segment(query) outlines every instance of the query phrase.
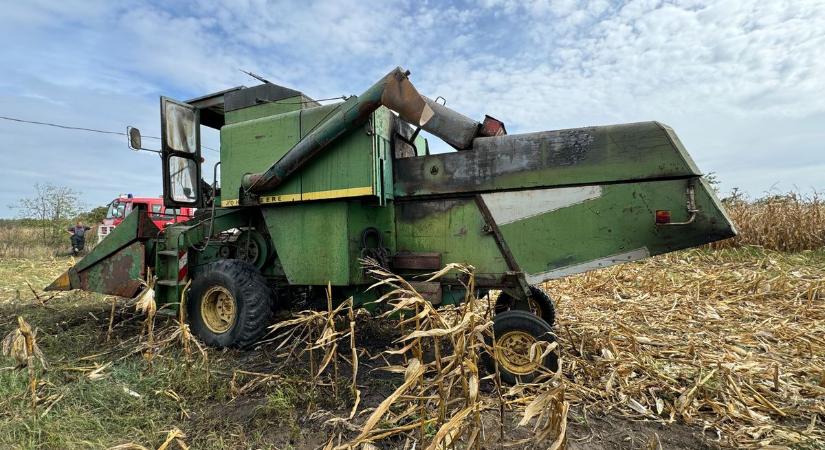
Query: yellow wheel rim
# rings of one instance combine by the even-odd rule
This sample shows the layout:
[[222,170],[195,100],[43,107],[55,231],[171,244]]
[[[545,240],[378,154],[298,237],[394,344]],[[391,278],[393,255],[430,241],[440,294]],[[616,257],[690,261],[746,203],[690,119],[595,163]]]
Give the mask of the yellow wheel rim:
[[515,375],[527,375],[537,370],[541,363],[540,358],[541,354],[537,351],[532,360],[530,356],[530,349],[538,340],[528,333],[523,331],[509,331],[497,339],[497,344],[495,350],[495,355],[498,362],[509,372]]
[[201,303],[201,316],[207,328],[211,331],[217,334],[225,333],[233,326],[236,316],[236,301],[230,292],[225,288],[221,286],[213,286],[204,293]]
[[538,317],[543,317],[543,311],[541,306],[540,303],[533,299],[533,297],[529,297],[531,298],[528,298],[528,305],[530,312]]

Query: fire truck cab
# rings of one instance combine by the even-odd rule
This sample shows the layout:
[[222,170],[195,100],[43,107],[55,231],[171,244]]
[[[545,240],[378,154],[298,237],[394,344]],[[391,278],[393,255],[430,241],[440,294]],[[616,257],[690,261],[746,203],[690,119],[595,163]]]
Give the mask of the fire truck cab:
[[162,197],[135,197],[130,194],[122,195],[115,199],[109,204],[105,218],[102,223],[98,227],[98,243],[102,241],[109,233],[123,221],[128,214],[137,209],[139,205],[145,206],[151,220],[161,229],[170,224],[174,223],[183,222],[191,218],[195,210],[194,208],[168,208],[164,206]]

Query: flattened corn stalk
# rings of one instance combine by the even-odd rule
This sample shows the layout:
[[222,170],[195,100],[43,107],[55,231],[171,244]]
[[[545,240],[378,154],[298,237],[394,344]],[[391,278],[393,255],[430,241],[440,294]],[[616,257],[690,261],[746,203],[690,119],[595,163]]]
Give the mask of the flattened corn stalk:
[[545,286],[552,292],[576,294],[557,298],[568,364],[567,399],[593,412],[606,412],[668,424],[676,421],[700,426],[714,433],[721,445],[742,449],[774,445],[807,447],[825,444],[825,430],[820,422],[825,415],[825,301],[825,268],[809,264],[806,255],[780,255],[751,248],[709,252],[700,250],[663,255],[641,263],[626,265],[555,281]]

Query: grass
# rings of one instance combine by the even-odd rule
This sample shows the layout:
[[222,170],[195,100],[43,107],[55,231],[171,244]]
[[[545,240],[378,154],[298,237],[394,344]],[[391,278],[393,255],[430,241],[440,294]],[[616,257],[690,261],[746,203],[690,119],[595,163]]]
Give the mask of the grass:
[[[51,367],[47,373],[38,368],[38,408],[33,412],[26,391],[28,378],[25,370],[0,369],[0,449],[44,449],[104,448],[128,442],[157,447],[165,440],[166,431],[175,426],[185,428],[192,436],[184,440],[197,448],[239,448],[236,435],[246,435],[246,444],[259,448],[281,448],[279,440],[272,437],[272,432],[260,432],[284,422],[294,423],[290,386],[265,386],[242,399],[251,411],[262,405],[254,425],[246,423],[244,416],[222,414],[220,406],[233,400],[230,383],[233,371],[240,366],[233,352],[215,352],[207,369],[187,370],[182,349],[173,347],[156,355],[150,369],[139,353],[134,353],[143,320],[123,300],[119,304],[112,341],[105,341],[110,304],[103,296],[78,292],[65,293],[50,299],[43,307],[34,299],[25,282],[40,288],[65,268],[69,260],[45,259],[37,261],[3,258],[0,264],[0,327],[2,335],[13,328],[19,313],[38,329],[38,342]],[[108,364],[100,379],[88,378],[93,368]],[[158,318],[159,328],[172,326],[170,318]],[[13,360],[0,357],[0,368],[13,365]],[[47,412],[50,402],[59,397]]]
[[[0,383],[0,395],[6,399],[3,406],[7,413],[2,422],[3,435],[0,439],[4,448],[68,448],[97,447],[118,443],[127,439],[150,444],[159,445],[165,433],[160,433],[169,422],[176,418],[171,413],[179,409],[177,402],[163,394],[164,389],[194,391],[193,387],[204,392],[209,392],[208,387],[200,380],[192,378],[183,383],[173,375],[177,369],[170,364],[160,368],[151,374],[145,374],[141,361],[128,361],[114,367],[105,379],[93,381],[69,374],[58,374],[56,379],[50,374],[48,384],[40,386],[40,398],[52,394],[59,394],[63,397],[44,417],[42,407],[34,415],[30,408],[20,405],[19,390],[26,380],[22,373],[5,372]],[[137,397],[127,393],[126,389],[141,396]]]

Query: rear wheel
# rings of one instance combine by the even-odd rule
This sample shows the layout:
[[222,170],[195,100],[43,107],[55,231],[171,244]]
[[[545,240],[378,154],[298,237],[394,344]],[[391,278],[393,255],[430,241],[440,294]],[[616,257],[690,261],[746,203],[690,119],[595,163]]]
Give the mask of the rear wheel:
[[[514,384],[518,382],[531,382],[541,374],[558,371],[558,351],[554,349],[541,357],[548,345],[552,345],[556,340],[551,328],[544,320],[529,312],[517,310],[509,310],[496,315],[493,321],[493,331],[496,338],[492,354],[486,354],[484,359],[489,371],[494,371],[497,365],[502,381],[509,384]],[[547,345],[535,345],[541,343]]]
[[513,310],[521,310],[530,312],[546,321],[552,327],[555,321],[555,309],[551,297],[544,291],[536,286],[530,286],[530,295],[526,302],[519,302],[510,295],[502,291],[497,300],[495,306],[495,311],[497,315],[503,312]]
[[207,265],[193,280],[186,306],[188,320],[192,331],[207,345],[219,347],[246,347],[253,344],[265,334],[273,314],[273,295],[264,278],[252,264],[237,260],[222,260]]

